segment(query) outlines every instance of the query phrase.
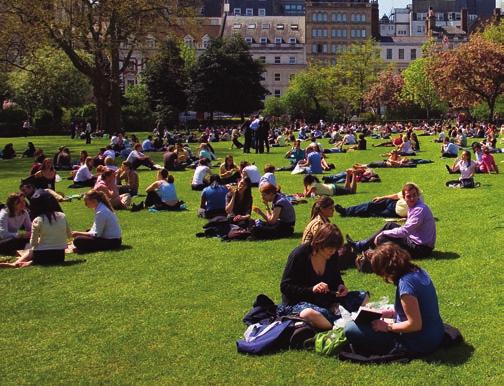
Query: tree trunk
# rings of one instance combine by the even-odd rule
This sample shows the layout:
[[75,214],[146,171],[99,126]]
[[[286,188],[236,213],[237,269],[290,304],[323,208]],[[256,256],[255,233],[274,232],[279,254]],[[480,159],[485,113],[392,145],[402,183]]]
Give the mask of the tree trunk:
[[494,116],[495,106],[496,102],[496,98],[492,97],[487,101],[489,109],[489,114],[488,118],[489,122],[493,122]]

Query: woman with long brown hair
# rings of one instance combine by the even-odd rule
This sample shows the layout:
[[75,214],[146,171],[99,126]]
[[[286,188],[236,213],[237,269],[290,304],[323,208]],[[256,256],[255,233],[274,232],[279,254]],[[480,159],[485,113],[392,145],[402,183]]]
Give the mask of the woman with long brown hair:
[[[418,354],[427,354],[437,349],[441,343],[444,335],[444,327],[439,311],[438,300],[435,288],[429,274],[411,261],[411,257],[408,251],[391,242],[388,242],[380,245],[370,253],[371,266],[374,273],[381,277],[387,282],[397,287],[394,309],[382,312],[382,319],[359,323],[351,322],[345,326],[345,334],[355,351],[365,355],[390,353],[398,350]],[[394,321],[387,321],[383,319],[391,319]]]
[[312,208],[311,215],[311,220],[306,227],[303,233],[302,239],[301,243],[311,242],[314,235],[320,227],[324,224],[330,223],[329,217],[333,217],[334,213],[334,207],[335,205],[333,199],[328,196],[320,196],[314,204]]
[[7,199],[6,203],[6,207],[0,210],[0,254],[5,255],[15,255],[16,251],[24,248],[29,240],[31,229],[31,221],[28,213],[26,209],[26,203],[24,195],[21,193],[11,193]]

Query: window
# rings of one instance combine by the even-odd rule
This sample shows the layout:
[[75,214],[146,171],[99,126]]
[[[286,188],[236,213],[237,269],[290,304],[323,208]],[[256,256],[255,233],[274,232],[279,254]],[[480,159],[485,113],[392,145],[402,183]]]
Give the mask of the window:
[[274,81],[279,82],[281,79],[281,74],[279,73],[275,73],[274,76]]
[[323,53],[327,53],[328,51],[328,45],[326,44],[322,44],[322,51]]
[[290,74],[289,76],[289,80],[293,80],[295,78],[295,74]]
[[274,63],[277,64],[281,64],[281,57],[279,56],[275,56],[274,59]]
[[367,30],[363,29],[361,31],[361,37],[364,38],[366,37],[366,31]]
[[253,8],[246,8],[245,13],[246,16],[253,16]]
[[312,44],[312,53],[318,53],[318,45],[316,44]]
[[261,27],[263,29],[269,29],[271,28],[271,24],[267,23],[263,23]]
[[266,9],[264,8],[259,8],[258,11],[258,16],[266,16]]
[[276,97],[280,97],[281,95],[281,90],[275,89],[274,92],[274,96]]
[[366,36],[366,31],[365,29],[361,30],[356,30],[352,29],[351,32],[351,36],[355,38],[365,38]]
[[255,29],[256,28],[256,24],[255,23],[253,24],[248,24],[247,27],[249,29]]
[[417,50],[415,49],[411,49],[410,54],[410,56],[411,60],[415,60],[417,57]]
[[388,48],[386,51],[386,58],[387,60],[391,60],[392,58],[392,52],[393,52],[391,48]]
[[299,30],[299,25],[297,24],[293,24],[289,27],[291,27],[291,30]]
[[288,42],[290,43],[288,44],[295,44],[297,43],[297,39],[295,38],[291,38],[293,37],[289,38]]
[[312,14],[312,21],[321,22],[327,22],[328,20],[328,16],[326,12],[317,12]]
[[277,24],[276,27],[277,30],[284,30],[284,24]]
[[331,34],[333,38],[343,38],[347,36],[347,30],[345,29],[332,29]]
[[260,44],[267,44],[268,42],[268,38],[266,37],[261,37],[260,40]]
[[234,8],[233,10],[233,14],[236,16],[240,16],[241,14],[241,8]]
[[398,54],[398,59],[400,60],[404,60],[404,49],[399,49]]
[[251,37],[245,37],[244,39],[247,44],[252,44],[253,42],[253,38]]
[[420,25],[418,25],[417,28],[417,33],[422,33],[423,31],[423,27]]
[[275,40],[275,44],[281,44],[283,41],[284,40],[280,37],[276,37]]
[[207,36],[202,39],[202,46],[205,50],[206,49],[208,48],[210,43],[210,39]]
[[157,42],[155,38],[147,38],[146,40],[146,44],[147,48],[156,48],[157,46]]
[[232,28],[235,29],[241,29],[241,24],[239,23],[234,23]]
[[266,57],[264,56],[260,56],[259,58],[259,62],[263,64],[267,63],[266,62]]
[[296,64],[296,57],[292,56],[290,57],[289,58],[289,64]]
[[342,13],[332,13],[331,18],[332,22],[345,22],[347,21],[346,14]]

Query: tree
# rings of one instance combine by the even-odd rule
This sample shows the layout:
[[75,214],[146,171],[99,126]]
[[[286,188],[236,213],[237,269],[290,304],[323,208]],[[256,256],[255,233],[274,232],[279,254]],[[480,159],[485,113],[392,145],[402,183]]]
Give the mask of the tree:
[[494,25],[488,25],[483,32],[483,36],[486,40],[491,41],[495,43],[504,44],[504,19],[502,19],[498,24]]
[[251,57],[248,46],[240,35],[235,35],[227,39],[216,39],[210,42],[209,48],[198,58],[191,72],[190,81],[190,103],[195,110],[209,112],[219,111],[234,114],[239,114],[243,118],[245,114],[251,113],[264,107],[262,101],[268,92],[261,84],[263,69],[262,65]]
[[146,86],[147,93],[151,109],[156,113],[158,122],[167,125],[178,123],[178,114],[187,108],[187,98],[186,91],[188,79],[184,60],[181,55],[181,51],[178,44],[172,40],[168,40],[162,48],[160,53],[152,60],[148,64],[146,69],[142,73],[142,81]]
[[357,106],[361,112],[364,110],[364,96],[369,87],[376,81],[378,74],[384,67],[384,62],[381,58],[380,53],[380,49],[376,42],[371,39],[367,39],[364,43],[360,43],[352,44],[337,57],[337,62],[336,66],[340,75],[344,80],[344,84],[347,90],[346,94],[349,99],[346,101],[348,104]]
[[151,129],[154,120],[152,111],[149,105],[147,86],[141,83],[136,85],[128,86],[125,93],[124,97],[126,104],[122,107],[123,125],[126,130],[140,130]]
[[287,107],[285,102],[283,98],[275,97],[271,97],[266,99],[264,105],[263,114],[266,116],[280,117],[286,114],[287,112]]
[[293,79],[289,82],[289,86],[283,98],[284,98],[289,114],[293,117],[302,117],[306,119],[311,116],[315,116],[320,115],[321,109],[319,98],[319,93],[323,80],[321,76],[320,67],[316,65],[310,65],[308,68],[296,74]]
[[36,109],[46,109],[51,111],[54,121],[57,126],[61,122],[62,108],[79,106],[84,103],[90,98],[91,90],[90,85],[86,77],[76,70],[66,55],[59,50],[49,47],[44,47],[36,51],[34,56],[26,66],[23,63],[23,69],[18,69],[9,73],[8,82],[14,100],[32,116]]
[[430,77],[441,97],[455,107],[467,108],[475,105],[480,102],[485,102],[488,106],[489,112],[488,119],[493,120],[497,98],[504,93],[504,44],[485,39],[482,34],[474,34],[469,41],[452,50],[438,52],[433,55],[428,70]]
[[114,131],[120,129],[121,95],[121,76],[127,68],[134,52],[144,48],[147,36],[159,27],[168,25],[177,17],[190,15],[193,9],[199,4],[199,0],[179,0],[175,1],[159,0],[70,0],[54,2],[43,0],[0,0],[0,10],[5,33],[2,45],[8,52],[2,56],[12,64],[17,66],[19,55],[28,55],[32,48],[42,41],[49,41],[64,52],[79,71],[89,78],[93,88],[93,93],[97,108],[97,121],[99,129]]
[[402,99],[407,102],[411,102],[416,104],[426,111],[427,119],[429,119],[432,111],[436,108],[441,108],[442,104],[439,98],[435,87],[429,76],[428,70],[429,58],[427,57],[422,57],[411,62],[407,68],[403,71],[404,85],[401,94]]
[[395,71],[391,66],[379,73],[379,74],[375,83],[369,88],[364,97],[364,101],[367,106],[370,107],[375,115],[380,114],[381,108],[384,107],[390,110],[398,107],[401,103],[400,95],[404,84],[404,80],[401,74]]

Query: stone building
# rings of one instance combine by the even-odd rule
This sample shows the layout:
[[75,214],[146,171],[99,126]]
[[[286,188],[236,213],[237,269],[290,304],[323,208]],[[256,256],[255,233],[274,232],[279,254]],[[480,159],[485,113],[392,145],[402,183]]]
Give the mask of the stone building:
[[308,61],[315,61],[325,64],[335,64],[337,56],[346,46],[352,43],[362,41],[368,38],[379,39],[378,2],[374,0],[318,0],[305,2],[306,10],[306,49]]
[[250,47],[250,52],[254,59],[261,61],[264,65],[263,84],[269,91],[271,96],[281,96],[287,88],[290,79],[298,72],[306,67],[305,42],[305,18],[301,16],[275,16],[257,17],[229,16],[224,31],[224,36],[230,36],[234,34],[240,34]]

